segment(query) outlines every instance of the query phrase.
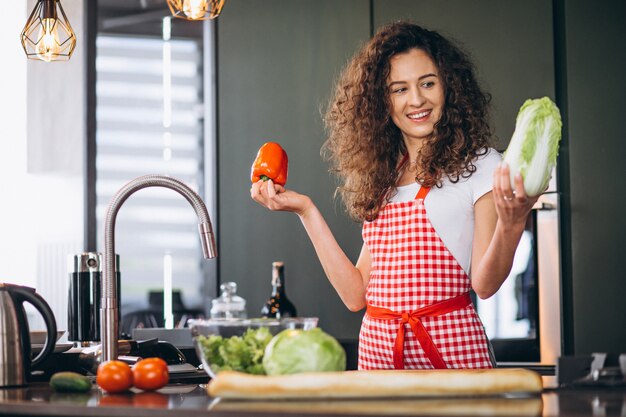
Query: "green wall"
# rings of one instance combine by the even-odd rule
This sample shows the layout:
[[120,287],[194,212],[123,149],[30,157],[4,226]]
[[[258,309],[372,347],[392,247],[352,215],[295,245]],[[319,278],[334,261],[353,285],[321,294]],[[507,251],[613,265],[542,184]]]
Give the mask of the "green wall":
[[504,151],[514,130],[516,116],[522,103],[529,98],[548,96],[554,99],[554,56],[552,43],[548,41],[552,36],[552,3],[545,0],[482,0],[478,1],[450,0],[435,2],[423,0],[379,0],[374,2],[374,22],[376,27],[393,20],[410,19],[453,40],[469,53],[475,65],[480,82],[492,96],[492,116],[498,148]]
[[259,146],[270,139],[282,143],[290,155],[289,187],[312,196],[350,258],[356,260],[361,243],[360,228],[343,214],[341,204],[332,198],[335,184],[319,154],[324,138],[321,116],[335,77],[356,48],[369,37],[374,27],[393,19],[410,18],[456,39],[470,51],[477,65],[480,78],[494,97],[494,121],[500,149],[505,147],[512,132],[515,115],[525,98],[546,95],[556,98],[564,116],[564,138],[560,156],[558,178],[561,192],[562,276],[565,353],[586,353],[594,351],[626,351],[626,332],[619,330],[626,317],[626,304],[620,299],[626,292],[626,278],[617,263],[626,252],[620,238],[626,236],[622,214],[625,197],[618,176],[624,172],[619,161],[626,148],[620,122],[625,112],[623,70],[626,66],[624,19],[626,3],[616,0],[592,3],[581,0],[477,1],[450,0],[435,2],[400,0],[229,0],[217,24],[218,136],[220,280],[239,282],[241,295],[248,300],[250,315],[256,315],[269,294],[271,261],[282,260],[286,262],[287,292],[302,314],[320,316],[322,328],[343,339],[356,339],[362,313],[349,313],[327,281],[305,233],[294,214],[269,212],[257,206],[249,197],[248,168]]
[[219,240],[220,244],[219,271],[221,282],[231,280],[238,282],[241,294],[248,302],[248,313],[256,317],[270,293],[271,262],[277,260],[285,261],[287,294],[297,307],[300,315],[320,317],[320,325],[335,336],[347,339],[356,339],[362,314],[349,312],[343,305],[326,278],[307,236],[296,215],[289,213],[276,213],[263,209],[250,199],[249,169],[258,149],[266,141],[278,141],[288,152],[290,165],[288,186],[313,198],[348,255],[356,262],[360,248],[360,228],[344,215],[340,203],[333,200],[335,184],[320,156],[320,148],[325,138],[320,112],[326,105],[335,77],[358,45],[369,38],[369,0],[229,0],[218,22],[218,49],[217,62],[218,78]]

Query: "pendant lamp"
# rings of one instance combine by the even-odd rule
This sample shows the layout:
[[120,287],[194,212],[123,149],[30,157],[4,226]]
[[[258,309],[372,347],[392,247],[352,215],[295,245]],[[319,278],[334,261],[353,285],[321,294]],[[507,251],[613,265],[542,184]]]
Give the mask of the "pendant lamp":
[[59,0],[38,0],[36,5],[27,21],[25,26],[21,34],[21,43],[28,58],[40,60],[47,62],[56,61],[64,61],[69,60],[76,46],[76,38]]
[[219,16],[220,13],[225,2],[225,0],[166,0],[173,16],[189,20],[204,20],[213,19]]

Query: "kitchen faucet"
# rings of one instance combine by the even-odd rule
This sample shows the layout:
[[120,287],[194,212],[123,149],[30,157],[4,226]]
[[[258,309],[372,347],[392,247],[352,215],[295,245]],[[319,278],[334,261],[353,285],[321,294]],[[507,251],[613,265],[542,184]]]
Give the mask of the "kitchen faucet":
[[171,189],[181,194],[193,207],[199,220],[199,231],[204,258],[207,259],[216,257],[216,245],[209,215],[206,207],[199,195],[182,182],[172,177],[160,175],[146,175],[135,179],[124,185],[113,197],[108,207],[105,221],[104,246],[104,264],[102,281],[101,316],[102,354],[102,363],[117,359],[118,349],[119,316],[118,305],[119,291],[117,287],[115,258],[115,239],[114,235],[116,216],[123,203],[135,192],[141,189],[149,187],[162,187]]

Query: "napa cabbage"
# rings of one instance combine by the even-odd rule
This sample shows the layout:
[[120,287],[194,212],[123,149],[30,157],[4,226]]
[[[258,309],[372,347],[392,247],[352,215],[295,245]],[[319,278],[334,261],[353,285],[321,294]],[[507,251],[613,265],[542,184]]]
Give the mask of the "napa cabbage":
[[515,130],[509,145],[504,155],[504,160],[510,168],[511,187],[515,189],[514,177],[519,172],[522,176],[525,190],[527,195],[532,197],[541,194],[547,186],[558,155],[559,142],[561,138],[562,123],[559,109],[547,96],[539,99],[527,99],[521,107],[517,116]]

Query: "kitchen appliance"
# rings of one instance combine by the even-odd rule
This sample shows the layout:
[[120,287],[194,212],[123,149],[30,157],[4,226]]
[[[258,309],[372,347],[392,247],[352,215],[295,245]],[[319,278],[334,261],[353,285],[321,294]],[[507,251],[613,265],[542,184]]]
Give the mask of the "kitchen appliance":
[[[0,387],[11,387],[27,385],[31,367],[41,362],[53,352],[57,337],[56,322],[52,311],[46,301],[32,288],[4,283],[0,283]],[[38,310],[43,317],[47,330],[46,344],[36,357],[31,360],[31,348],[29,327],[23,303],[28,302]]]
[[494,348],[496,359],[499,366],[510,364],[529,366],[545,365],[554,368],[561,353],[562,318],[561,313],[561,289],[559,217],[559,195],[554,174],[548,189],[540,197],[529,216],[526,226],[518,245],[510,274],[495,295],[486,300],[476,300],[479,314]]
[[[80,254],[70,255],[68,259],[69,282],[68,299],[68,340],[77,343],[82,346],[87,346],[94,342],[100,341],[100,315],[102,264],[102,254],[98,252],[86,252]],[[117,288],[120,288],[119,255],[116,255],[116,272]],[[118,300],[118,310],[120,306],[121,296]]]
[[557,366],[557,374],[559,387],[610,387],[608,388],[626,387],[626,353],[619,354],[603,352],[598,352],[588,355],[563,356],[558,359]]

